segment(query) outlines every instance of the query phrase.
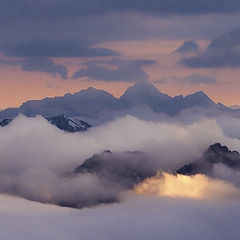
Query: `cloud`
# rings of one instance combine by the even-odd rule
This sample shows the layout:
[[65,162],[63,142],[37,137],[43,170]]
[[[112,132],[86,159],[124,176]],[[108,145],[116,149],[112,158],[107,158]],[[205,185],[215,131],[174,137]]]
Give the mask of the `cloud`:
[[188,76],[178,77],[174,76],[170,78],[173,80],[180,83],[188,83],[193,85],[202,84],[212,85],[216,84],[216,79],[208,76],[196,73],[192,73],[194,74],[186,75]]
[[142,68],[144,66],[149,66],[155,64],[156,62],[152,60],[139,59],[135,61],[128,61],[125,63],[120,63],[120,65],[115,69],[107,68],[109,67],[100,66],[94,63],[88,62],[87,67],[86,69],[81,69],[74,74],[73,77],[74,79],[78,78],[87,77],[97,81],[116,82],[114,81],[125,82],[130,82],[145,81],[149,79],[149,77]]
[[4,59],[0,59],[0,65],[15,66],[16,66],[20,64],[20,61],[18,60],[14,60]]
[[239,171],[236,169],[232,168],[228,168],[227,166],[220,163],[213,165],[213,170],[212,177],[224,180],[230,182],[234,184],[238,187],[240,187],[240,171]]
[[48,88],[57,90],[55,89],[59,89],[59,86],[55,84],[51,83],[49,83],[45,86]]
[[91,47],[92,43],[85,40],[77,39],[59,39],[55,40],[43,39],[33,39],[33,40],[22,42],[15,44],[3,46],[2,49],[5,55],[13,57],[91,57],[108,56],[112,56],[119,55],[114,51],[109,49],[103,48],[95,48]]
[[158,196],[162,196],[183,198],[202,199],[215,199],[234,198],[240,198],[240,190],[234,184],[224,181],[216,179],[212,179],[204,175],[199,174],[192,176],[178,175],[180,174],[174,175],[163,172],[163,173],[153,177],[147,179],[135,187],[135,191],[139,194],[145,194]]
[[140,59],[135,60],[124,58],[112,58],[110,59],[106,59],[86,61],[84,64],[87,65],[95,64],[96,65],[106,64],[112,66],[128,64],[137,63],[140,65],[147,65],[151,66],[152,65],[157,64],[157,61],[153,60],[145,59],[138,58]]
[[215,239],[219,240],[234,239],[238,239],[240,232],[239,228],[236,224],[240,217],[240,206],[239,201],[196,201],[188,199],[174,199],[144,196],[132,194],[121,203],[103,206],[97,208],[77,210],[57,207],[52,205],[36,203],[0,194],[0,214],[2,217],[0,227],[0,238],[5,240],[18,239],[30,240],[55,239],[60,240],[65,239],[72,240],[81,239],[88,240],[97,239],[102,240],[109,239],[122,240],[120,239],[143,240],[155,240],[156,236],[168,240],[176,239],[180,240],[191,239],[199,240],[206,239]]
[[[72,206],[87,206],[101,202],[108,202],[120,200],[123,193],[123,189],[118,187],[114,182],[108,178],[100,178],[95,174],[86,173],[78,175],[72,175],[74,169],[82,163],[87,158],[96,153],[100,153],[107,149],[117,153],[139,150],[145,152],[148,165],[153,167],[156,170],[160,169],[167,170],[175,170],[187,163],[199,158],[211,143],[220,142],[228,146],[232,149],[239,150],[239,140],[229,138],[224,136],[221,129],[214,120],[203,120],[199,122],[188,125],[177,123],[156,123],[148,121],[143,121],[130,116],[123,117],[104,125],[93,128],[83,133],[70,134],[63,132],[50,124],[47,120],[39,116],[34,118],[27,118],[23,116],[19,116],[8,126],[0,129],[0,152],[1,156],[0,163],[1,167],[0,182],[0,192],[12,194],[36,201]],[[121,164],[123,158],[119,157],[113,158]],[[146,165],[142,165],[143,169],[145,171]],[[141,168],[140,163],[137,167]]]
[[[22,59],[24,60],[17,59],[19,60],[8,59],[4,59],[0,60],[0,65],[15,66],[20,66],[22,71],[35,72],[42,72],[47,73],[53,75],[57,75],[61,76],[62,79],[66,79],[68,70],[65,65],[59,64],[55,64],[54,61],[48,58],[44,57],[29,57],[27,58]],[[56,86],[54,86],[48,83],[47,87],[56,89]]]
[[180,60],[180,63],[186,66],[193,68],[212,68],[235,67],[239,67],[240,65],[240,28],[237,28],[230,32],[219,37],[215,39],[210,43],[205,51],[196,56],[190,57],[185,57]]
[[164,84],[168,82],[170,80],[168,78],[164,77],[161,78],[156,80],[151,81],[155,84]]
[[[163,0],[156,1],[154,0],[142,0],[137,2],[133,0],[124,0],[119,3],[117,1],[109,0],[97,0],[81,1],[71,0],[67,1],[61,0],[53,0],[50,2],[46,0],[37,3],[33,3],[26,0],[16,1],[17,0],[7,1],[1,1],[0,7],[1,11],[0,12],[4,21],[8,16],[14,19],[24,18],[26,19],[57,18],[76,16],[96,15],[130,11],[134,12],[160,16],[164,15],[174,15],[172,14],[181,15],[201,14],[218,13],[232,13],[239,12],[240,3],[236,0],[230,0],[227,5],[224,0],[213,0],[210,2],[206,0],[200,0],[196,2],[192,2],[191,0],[184,0],[180,2],[172,0],[167,1]],[[13,3],[15,6],[14,10],[12,7]]]
[[169,81],[173,81],[177,83],[183,83],[187,84],[196,85],[201,84],[212,85],[216,84],[216,80],[215,78],[200,74],[196,73],[192,73],[192,74],[180,77],[176,76],[171,76],[167,78],[162,78],[158,80],[155,80],[154,83],[161,84],[167,83]]
[[[97,2],[88,1],[88,3],[72,0],[68,1],[60,0],[59,1],[53,0],[50,3],[45,0],[35,3],[25,0],[17,1],[11,0],[0,7],[1,19],[3,30],[1,37],[1,46],[11,45],[16,48],[20,43],[29,42],[38,39],[49,39],[61,41],[65,39],[79,40],[84,39],[94,40],[94,43],[99,43],[113,41],[160,39],[178,39],[182,41],[184,39],[210,39],[222,33],[223,29],[230,29],[238,26],[239,18],[238,14],[209,14],[204,16],[196,14],[194,15],[173,13],[169,14],[166,10],[162,11],[162,7],[166,2],[156,10],[156,5],[153,9],[161,15],[135,10],[113,10],[119,5],[125,4],[114,4],[113,8],[108,9],[107,3],[99,7]],[[83,5],[92,5],[91,10],[94,12],[90,13]],[[182,5],[183,9],[192,4],[189,0],[189,4]],[[101,9],[105,9],[104,14],[100,14]],[[153,3],[148,3],[146,8],[150,6]],[[210,3],[205,4],[209,7]],[[16,6],[13,10],[12,5]],[[83,6],[78,8],[79,4]],[[174,6],[171,10],[174,12]],[[140,0],[136,5],[139,5]],[[75,9],[70,10],[71,7]]]
[[186,41],[178,48],[173,52],[178,53],[186,54],[185,53],[193,52],[195,51],[195,52],[199,51],[199,46],[197,42],[193,40],[189,40],[187,41]]
[[64,65],[60,64],[55,64],[53,60],[46,58],[27,58],[21,61],[21,68],[23,71],[27,71],[32,72],[32,71],[43,72],[50,74],[57,74],[61,76],[63,80],[67,78],[67,69]]

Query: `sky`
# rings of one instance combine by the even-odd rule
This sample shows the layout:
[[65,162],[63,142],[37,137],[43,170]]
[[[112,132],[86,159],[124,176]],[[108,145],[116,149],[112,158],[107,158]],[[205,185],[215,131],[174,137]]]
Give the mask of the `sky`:
[[0,0],[0,109],[19,106],[27,100],[63,95],[68,92],[73,93],[90,86],[108,91],[118,97],[124,92],[126,88],[138,81],[147,80],[152,81],[159,90],[172,96],[183,94],[184,95],[201,90],[208,94],[214,101],[223,103],[227,105],[240,104],[239,83],[238,77],[240,73],[240,2],[236,0],[194,0],[184,0],[180,1],[172,0],[90,0],[86,1],[68,0],[41,0]]

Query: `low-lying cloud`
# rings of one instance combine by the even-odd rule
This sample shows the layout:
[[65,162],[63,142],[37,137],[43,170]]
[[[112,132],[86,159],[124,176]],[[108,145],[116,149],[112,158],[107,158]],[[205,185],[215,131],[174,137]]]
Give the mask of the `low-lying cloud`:
[[127,197],[119,204],[106,205],[96,208],[77,210],[57,207],[24,200],[0,194],[0,239],[9,239],[40,240],[44,239],[73,240],[81,239],[88,240],[97,239],[102,240],[111,239],[120,240],[124,239],[143,240],[147,239],[154,240],[159,237],[167,240],[180,239],[178,240],[193,239],[197,240],[210,239],[224,240],[228,239],[237,240],[240,234],[240,230],[236,225],[240,217],[240,206],[239,201],[205,201],[186,199],[176,199],[145,196],[133,194]]
[[163,172],[163,173],[151,178],[146,179],[143,183],[140,184],[135,187],[135,191],[139,194],[145,194],[150,195],[171,197],[175,198],[179,198],[204,199],[214,199],[239,198],[240,196],[240,189],[235,186],[231,183],[216,179],[212,179],[204,175],[199,174],[192,176],[179,175],[179,174],[174,175]]
[[[0,181],[0,192],[4,192],[21,196],[28,199],[43,202],[53,203],[62,205],[79,207],[98,204],[100,202],[109,202],[121,200],[123,189],[107,178],[100,178],[95,174],[86,173],[82,174],[73,174],[75,168],[81,164],[87,158],[96,153],[100,153],[107,149],[117,153],[139,150],[144,152],[149,165],[156,170],[160,169],[167,170],[176,170],[184,165],[200,157],[210,144],[217,142],[221,142],[227,145],[232,149],[239,150],[239,140],[230,138],[225,136],[216,121],[207,119],[188,125],[177,123],[157,123],[140,120],[132,116],[128,116],[120,118],[101,126],[93,128],[83,133],[68,134],[62,131],[53,126],[46,120],[42,117],[28,118],[19,115],[9,126],[0,129],[0,151],[1,155],[0,164],[1,168]],[[121,157],[115,158],[122,162]]]
[[[172,123],[144,121],[131,116],[122,117],[99,127],[94,127],[83,133],[67,133],[58,129],[42,117],[28,118],[20,115],[8,126],[0,128],[0,211],[0,239],[14,239],[19,238],[27,240],[34,239],[83,239],[88,240],[97,238],[101,240],[109,239],[154,239],[158,236],[168,240],[192,238],[197,240],[206,239],[238,239],[240,232],[235,223],[240,219],[239,190],[240,181],[238,172],[221,165],[214,165],[213,176],[197,175],[192,177],[169,174],[187,162],[191,162],[203,154],[209,145],[215,142],[220,142],[227,145],[232,150],[240,150],[240,140],[231,137],[230,125],[224,125],[225,131],[229,133],[229,137],[225,136],[220,123],[213,119],[203,119],[193,123],[184,124],[179,122],[175,119]],[[145,152],[142,159],[144,163],[146,157],[149,165],[156,169],[163,169],[166,173],[148,179],[136,186],[140,194],[121,188],[107,177],[101,178],[93,172],[75,174],[74,169],[95,153],[100,153],[109,148],[117,161],[116,166],[130,165],[134,167],[133,153],[125,152],[139,150]],[[44,204],[38,202],[78,207],[78,208],[117,201],[118,204],[106,204],[93,208],[86,208],[79,210]],[[108,171],[104,172],[105,167],[101,173],[108,177]],[[35,201],[29,201],[6,193]],[[110,151],[105,153],[110,157]],[[143,171],[147,165],[142,165]],[[128,154],[132,159],[127,160]],[[139,161],[137,167],[141,168]],[[115,167],[113,172],[119,170]]]

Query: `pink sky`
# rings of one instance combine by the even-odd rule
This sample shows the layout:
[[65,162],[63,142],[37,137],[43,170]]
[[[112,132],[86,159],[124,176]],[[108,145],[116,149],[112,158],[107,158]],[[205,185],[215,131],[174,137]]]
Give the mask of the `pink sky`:
[[[201,90],[208,94],[214,101],[224,103],[225,105],[240,104],[240,97],[239,92],[240,86],[238,79],[240,72],[240,68],[204,69],[193,69],[185,67],[177,63],[180,56],[171,53],[183,43],[179,40],[154,40],[134,41],[120,41],[106,42],[97,47],[105,47],[119,52],[123,59],[137,59],[139,58],[156,60],[158,63],[152,66],[146,66],[144,69],[150,77],[150,81],[158,80],[162,78],[168,78],[172,76],[182,77],[194,73],[198,73],[216,78],[217,84],[212,85],[202,84],[193,85],[193,84],[171,81],[161,84],[154,84],[159,90],[172,96],[183,94],[184,95],[192,93]],[[99,89],[103,89],[118,97],[124,92],[127,87],[134,83],[110,82],[87,80],[83,78],[79,79],[71,79],[71,75],[82,67],[81,62],[88,59],[72,58],[62,59],[54,59],[54,62],[64,64],[68,67],[69,73],[69,79],[63,81],[59,76],[55,76],[40,72],[29,72],[23,71],[17,66],[10,66],[2,65],[0,68],[0,82],[1,86],[0,93],[0,109],[11,107],[15,107],[21,105],[24,101],[32,99],[40,99],[47,97],[61,96],[68,92],[72,93],[91,86]],[[208,41],[199,41],[200,46],[203,48],[208,44]],[[72,62],[75,64],[68,64]]]

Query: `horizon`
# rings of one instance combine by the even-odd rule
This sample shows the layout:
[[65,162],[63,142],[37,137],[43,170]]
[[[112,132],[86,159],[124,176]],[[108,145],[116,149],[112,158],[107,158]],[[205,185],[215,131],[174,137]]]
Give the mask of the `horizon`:
[[[13,108],[18,108],[23,104],[29,101],[40,101],[46,98],[64,97],[66,94],[70,94],[73,95],[77,93],[79,93],[84,90],[89,90],[87,89],[92,88],[96,90],[104,91],[110,94],[116,98],[118,99],[122,97],[127,90],[128,88],[132,87],[137,84],[142,82],[136,82],[138,83],[134,83],[128,86],[122,91],[120,95],[116,95],[107,90],[90,86],[86,87],[88,88],[83,88],[78,91],[72,92],[68,92],[61,94],[63,95],[49,96],[45,96],[41,98],[37,99],[27,99],[26,101],[22,102],[17,106],[11,106],[4,108],[5,107],[0,107],[0,111]],[[171,95],[167,93],[162,91],[153,83],[149,81],[146,81],[155,87],[160,93],[165,94],[171,97],[172,98],[177,96],[181,96],[185,97],[189,95],[195,94],[201,92],[202,92],[208,96],[212,101],[216,103],[220,103],[228,107],[236,106],[236,107],[240,106],[237,104],[225,105],[224,103],[216,101],[210,96],[205,92],[201,90],[195,91],[196,92],[191,92],[187,94],[183,94]]]

